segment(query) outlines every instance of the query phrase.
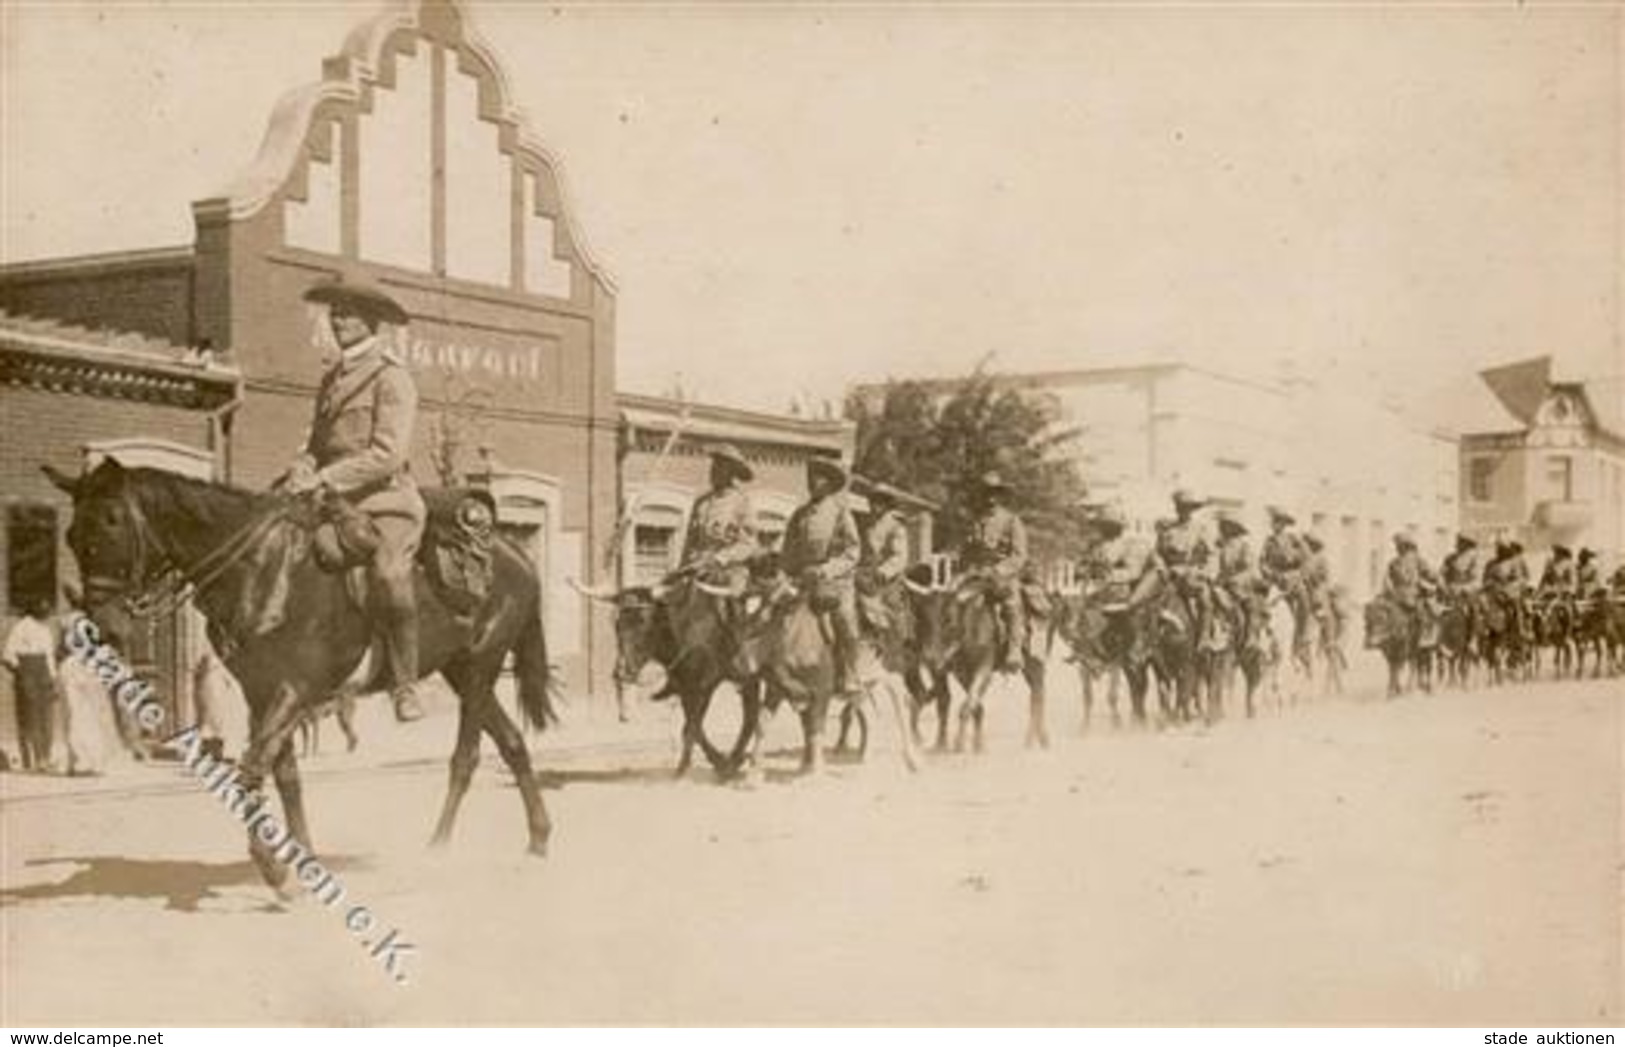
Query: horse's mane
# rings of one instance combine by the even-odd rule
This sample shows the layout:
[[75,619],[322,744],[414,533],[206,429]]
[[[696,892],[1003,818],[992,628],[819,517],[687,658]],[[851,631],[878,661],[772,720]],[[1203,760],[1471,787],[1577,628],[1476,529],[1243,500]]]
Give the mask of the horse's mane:
[[179,516],[191,525],[211,530],[233,528],[240,525],[258,509],[269,507],[272,495],[213,481],[201,480],[162,470],[142,467],[126,470],[126,476],[137,496],[153,515],[163,517]]

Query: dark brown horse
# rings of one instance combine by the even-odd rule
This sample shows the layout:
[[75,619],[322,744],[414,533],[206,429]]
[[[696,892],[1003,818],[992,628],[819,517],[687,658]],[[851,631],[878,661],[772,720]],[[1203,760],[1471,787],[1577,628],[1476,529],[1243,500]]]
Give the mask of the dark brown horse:
[[[643,586],[616,591],[578,587],[586,596],[614,605],[617,645],[616,678],[622,685],[638,684],[650,663],[663,667],[666,681],[651,697],[655,701],[676,694],[683,709],[683,747],[676,773],[681,778],[690,770],[694,748],[700,749],[721,779],[734,776],[745,759],[759,713],[759,680],[743,667],[730,619],[729,595],[717,593],[684,576],[658,588]],[[724,682],[732,683],[740,692],[743,711],[738,734],[725,749],[710,742],[704,725],[715,693]]]
[[[999,669],[1002,645],[1007,641],[999,622],[999,611],[989,582],[975,575],[968,575],[961,579],[953,602],[952,629],[954,648],[950,664],[951,675],[965,692],[955,736],[955,750],[963,750],[968,730],[978,753],[984,749],[984,696]],[[1049,633],[1046,621],[1031,621],[1029,650],[1020,652],[1020,673],[1029,691],[1029,709],[1025,746],[1048,748],[1049,742],[1045,720],[1046,688],[1046,664],[1040,648],[1046,646]]]
[[[194,601],[209,622],[211,640],[240,684],[250,709],[250,739],[238,765],[243,788],[257,795],[268,772],[274,776],[288,829],[308,853],[313,853],[293,741],[298,725],[357,671],[372,644],[368,618],[352,599],[344,575],[324,572],[310,556],[295,557],[286,575],[285,610],[280,622],[243,628],[245,597],[263,576],[263,561],[253,553],[278,540],[298,542],[286,500],[107,461],[77,480],[46,468],[54,483],[73,496],[75,513],[67,536],[83,577],[85,610],[110,643],[131,633],[133,605],[178,579],[195,587]],[[420,666],[425,674],[440,670],[460,699],[459,727],[447,794],[431,842],[446,843],[477,764],[480,735],[490,735],[515,778],[524,804],[531,853],[544,854],[551,828],[525,742],[493,691],[506,655],[514,654],[520,706],[530,724],[540,729],[552,721],[549,666],[539,611],[540,587],[533,568],[519,550],[500,539],[493,550],[494,576],[488,597],[469,620],[455,618],[418,571]],[[290,870],[251,832],[250,853],[268,883],[282,890]],[[241,535],[257,536],[237,557],[220,555]]]
[[957,642],[954,637],[955,596],[951,588],[936,584],[929,565],[921,564],[909,569],[902,581],[908,625],[907,643],[900,652],[904,659],[901,668],[910,697],[910,732],[916,744],[923,744],[919,725],[922,712],[929,706],[934,708],[937,720],[934,750],[940,753],[947,750],[952,694],[950,681]]
[[1429,639],[1424,607],[1419,606],[1406,607],[1386,595],[1379,594],[1365,606],[1365,647],[1381,651],[1389,670],[1387,696],[1392,699],[1405,693],[1411,685],[1431,694],[1434,653],[1437,645],[1436,634]]
[[[1055,599],[1055,632],[1071,650],[1070,660],[1078,667],[1082,696],[1081,728],[1085,733],[1091,729],[1095,684],[1105,677],[1112,725],[1120,728],[1119,681],[1124,678],[1134,643],[1134,627],[1127,601],[1110,599],[1105,590],[1092,589]],[[1145,714],[1142,691],[1140,703],[1134,709],[1135,725],[1144,726]]]

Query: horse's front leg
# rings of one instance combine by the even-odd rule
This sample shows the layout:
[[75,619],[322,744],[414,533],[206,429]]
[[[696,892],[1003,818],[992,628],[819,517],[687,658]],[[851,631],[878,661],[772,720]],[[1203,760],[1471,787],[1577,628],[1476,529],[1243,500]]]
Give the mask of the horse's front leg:
[[679,761],[674,774],[676,778],[681,779],[687,775],[692,765],[694,751],[698,743],[698,736],[709,701],[709,696],[701,696],[686,688],[681,693],[680,698],[683,714],[683,722],[681,728],[681,748]]
[[[301,722],[300,691],[290,682],[284,681],[276,685],[268,697],[250,704],[257,714],[252,717],[250,738],[239,766],[239,781],[258,809],[263,809],[266,803],[263,786],[267,772],[280,762],[284,747],[289,745]],[[255,819],[255,825],[248,830],[249,854],[266,883],[282,894],[290,871],[277,857],[263,830],[266,819]],[[294,796],[300,796],[295,771]],[[278,787],[280,793],[283,787],[279,776]]]
[[1093,684],[1094,676],[1088,663],[1079,659],[1077,663],[1080,682],[1082,705],[1082,717],[1080,729],[1081,734],[1086,735],[1090,732],[1093,701]]
[[1029,691],[1029,718],[1026,742],[1027,747],[1049,748],[1046,718],[1046,667],[1044,662],[1036,657],[1028,657],[1024,666],[1024,675]]
[[823,729],[828,716],[829,698],[827,694],[818,693],[808,699],[800,713],[803,731],[803,752],[800,769],[802,775],[816,775],[824,769],[824,756],[822,743]]
[[308,852],[313,853],[314,849],[303,802],[301,781],[292,737],[285,740],[273,762],[272,770],[289,832]]

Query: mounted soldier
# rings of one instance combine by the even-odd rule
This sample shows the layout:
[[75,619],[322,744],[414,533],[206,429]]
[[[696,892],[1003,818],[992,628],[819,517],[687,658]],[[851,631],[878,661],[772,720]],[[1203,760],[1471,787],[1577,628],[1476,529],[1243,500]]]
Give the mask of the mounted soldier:
[[1318,615],[1324,630],[1324,641],[1331,647],[1336,647],[1343,632],[1345,610],[1332,586],[1330,567],[1324,550],[1325,544],[1323,539],[1311,532],[1303,536],[1307,552],[1303,575],[1312,614]]
[[1566,598],[1573,595],[1576,585],[1576,575],[1572,551],[1565,545],[1557,544],[1552,546],[1551,555],[1543,570],[1538,589],[1542,596],[1549,600]]
[[1302,574],[1311,612],[1317,614],[1328,613],[1331,601],[1331,573],[1325,550],[1325,542],[1318,535],[1311,532],[1304,535],[1305,557]]
[[872,510],[863,537],[860,564],[856,580],[860,622],[877,634],[887,632],[899,611],[899,589],[903,574],[911,562],[904,503],[921,504],[898,488],[879,482],[867,482],[863,492]]
[[1497,542],[1495,556],[1484,571],[1484,586],[1493,599],[1501,605],[1511,623],[1513,631],[1520,638],[1527,637],[1527,618],[1524,606],[1528,577],[1526,568],[1521,555],[1521,546],[1515,542]]
[[753,469],[739,451],[731,445],[721,444],[710,449],[710,489],[696,500],[692,507],[677,574],[737,595],[742,594],[748,582],[749,562],[760,553],[752,506],[745,485],[754,479]]
[[1469,635],[1475,635],[1477,627],[1477,610],[1475,597],[1480,587],[1480,566],[1478,561],[1476,540],[1464,534],[1458,534],[1454,551],[1446,557],[1441,566],[1441,582],[1445,596],[1461,608]]
[[1011,490],[998,473],[990,471],[978,478],[974,491],[974,518],[960,550],[960,563],[967,573],[962,583],[977,580],[983,582],[998,610],[1005,629],[1006,641],[1000,668],[1009,671],[1021,671],[1027,644],[1027,627],[1022,578],[1028,560],[1028,539],[1024,523],[1007,505]]
[[1579,552],[1575,583],[1577,597],[1583,600],[1589,599],[1603,590],[1603,585],[1600,568],[1597,562],[1595,550],[1583,546]]
[[855,521],[843,495],[849,476],[839,462],[817,456],[807,462],[808,501],[794,511],[786,525],[780,557],[780,569],[807,597],[811,606],[829,626],[836,663],[835,693],[844,696],[857,693],[858,624],[854,581],[863,544]]
[[1310,612],[1310,602],[1303,571],[1309,553],[1303,539],[1295,530],[1296,521],[1292,514],[1280,507],[1269,507],[1268,512],[1272,530],[1263,543],[1260,559],[1260,569],[1264,579],[1284,594],[1293,613],[1294,627],[1294,647],[1298,648],[1307,642],[1307,622]]
[[1441,572],[1443,584],[1447,591],[1458,596],[1468,596],[1478,588],[1480,581],[1480,569],[1477,553],[1477,542],[1465,534],[1459,534],[1456,539],[1456,548],[1443,561]]
[[1119,509],[1107,506],[1095,513],[1090,521],[1092,540],[1078,566],[1078,571],[1091,593],[1098,595],[1107,606],[1123,604],[1128,598],[1130,589],[1136,575],[1127,536],[1127,521]]
[[410,473],[409,459],[418,407],[418,392],[408,368],[377,336],[381,324],[406,325],[408,313],[383,291],[367,283],[336,280],[310,289],[303,298],[327,307],[328,323],[339,353],[318,387],[312,426],[302,452],[275,486],[290,495],[337,496],[361,511],[375,524],[377,541],[367,566],[370,614],[385,655],[395,716],[404,723],[424,716],[415,693],[418,670],[418,631],[413,571],[426,520],[425,504]]
[[1427,600],[1438,589],[1438,577],[1421,557],[1414,538],[1401,532],[1393,537],[1396,552],[1386,571],[1383,595],[1410,616],[1415,633],[1425,630],[1431,617],[1431,609]]
[[1208,503],[1181,488],[1172,495],[1176,517],[1158,521],[1155,546],[1131,601],[1137,605],[1147,597],[1151,578],[1159,573],[1169,577],[1190,619],[1196,626],[1199,636],[1206,619],[1207,596],[1204,573],[1210,554],[1209,548],[1199,529],[1195,514]]
[[1220,517],[1218,524],[1220,538],[1217,546],[1214,594],[1220,609],[1237,623],[1236,650],[1249,650],[1257,645],[1259,610],[1255,605],[1259,576],[1247,538],[1247,529],[1244,523],[1232,514],[1226,513]]

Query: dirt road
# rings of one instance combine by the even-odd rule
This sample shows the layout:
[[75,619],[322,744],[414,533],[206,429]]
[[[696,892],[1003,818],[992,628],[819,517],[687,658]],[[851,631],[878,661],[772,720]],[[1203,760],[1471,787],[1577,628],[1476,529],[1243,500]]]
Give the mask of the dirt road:
[[1011,738],[1020,710],[1010,695],[994,703],[1001,731],[986,757],[936,757],[912,780],[885,753],[817,780],[739,788],[668,780],[663,753],[629,767],[570,772],[548,798],[558,825],[551,859],[526,859],[516,793],[487,760],[450,853],[422,848],[443,787],[442,773],[388,771],[327,781],[308,788],[318,844],[334,859],[348,892],[419,948],[406,961],[410,984],[395,986],[331,910],[307,903],[279,912],[244,862],[238,827],[202,793],[8,804],[4,812],[4,970],[0,1018],[5,1024],[534,1023],[1556,1024],[1617,1024],[1621,1019],[1621,718],[1617,682],[1538,685],[1432,698],[1324,702],[1208,731],[1076,735],[1072,709],[1055,709],[1051,752],[1023,753]]

